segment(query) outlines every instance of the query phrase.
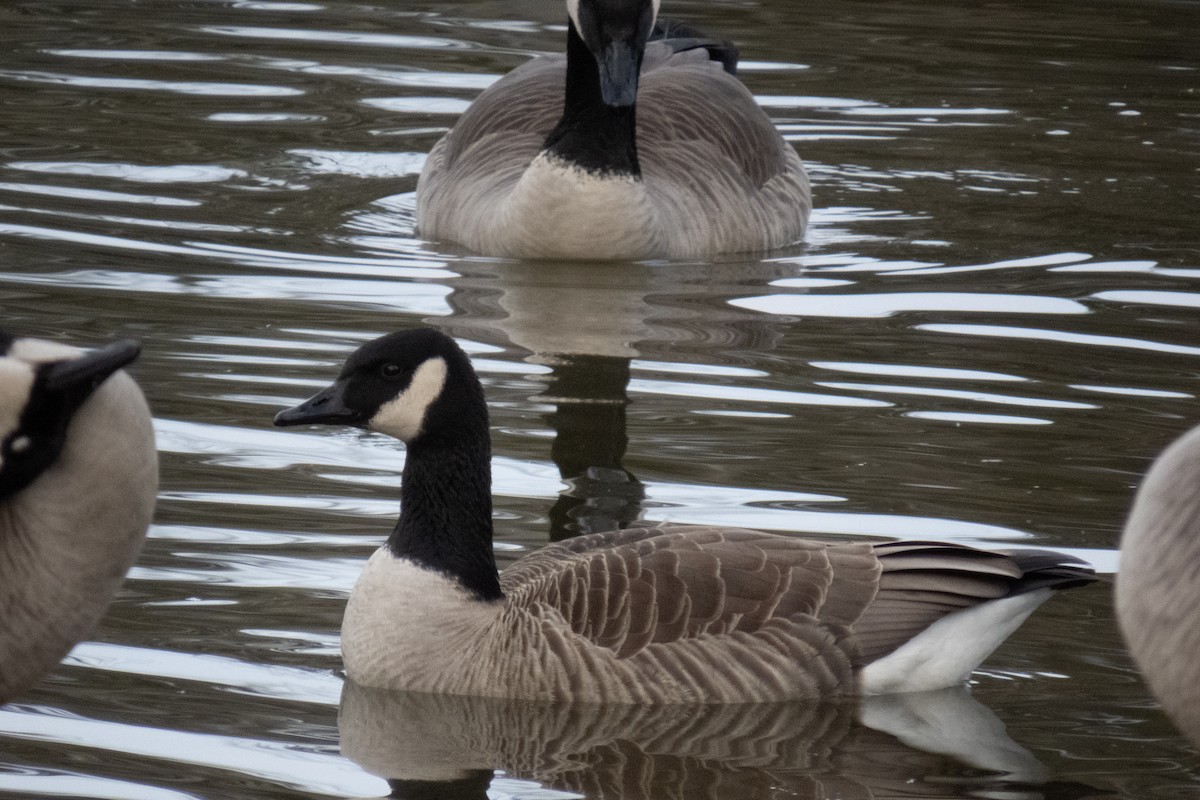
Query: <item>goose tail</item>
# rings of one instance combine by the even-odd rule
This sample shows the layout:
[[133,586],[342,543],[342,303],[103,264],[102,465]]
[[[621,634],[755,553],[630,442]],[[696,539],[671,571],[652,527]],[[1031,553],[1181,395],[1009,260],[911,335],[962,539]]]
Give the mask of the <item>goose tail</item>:
[[1044,588],[1059,590],[1081,587],[1097,580],[1094,568],[1082,559],[1053,551],[1032,549],[1022,550],[1002,551],[1002,555],[1007,555],[1022,572],[1021,578],[1014,584],[1009,594],[1011,596]]
[[865,695],[940,689],[962,682],[1055,591],[1084,585],[1096,580],[1094,570],[1080,559],[1053,551],[1035,550],[992,552],[934,542],[898,542],[875,546],[882,568],[878,595],[854,626],[861,657],[860,687]]

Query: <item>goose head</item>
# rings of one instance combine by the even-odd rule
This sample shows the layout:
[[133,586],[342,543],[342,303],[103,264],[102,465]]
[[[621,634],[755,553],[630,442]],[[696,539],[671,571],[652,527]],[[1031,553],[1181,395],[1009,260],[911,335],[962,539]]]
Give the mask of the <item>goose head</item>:
[[487,415],[482,389],[466,355],[450,337],[429,328],[392,333],[363,345],[349,357],[335,382],[298,406],[279,412],[273,421],[276,426],[311,424],[345,425],[385,433],[411,446],[457,440],[462,433],[477,434],[481,422],[486,437]]
[[659,7],[659,0],[567,0],[567,7],[572,27],[596,61],[599,74],[601,96],[606,105],[614,107],[626,107],[634,105],[644,49],[652,31]]
[[363,345],[349,357],[335,382],[298,406],[279,412],[274,421],[277,426],[308,424],[347,425],[387,434],[404,442],[407,450],[401,486],[401,514],[384,548],[391,556],[450,577],[480,600],[494,600],[502,597],[492,546],[490,447],[487,410],[482,389],[466,355],[449,336],[429,328],[392,333]]
[[0,360],[0,501],[26,488],[57,460],[65,444],[69,426],[76,412],[113,373],[132,362],[140,353],[140,344],[130,340],[123,340],[86,353],[75,348],[47,341],[7,337],[0,345],[5,347],[5,357]]

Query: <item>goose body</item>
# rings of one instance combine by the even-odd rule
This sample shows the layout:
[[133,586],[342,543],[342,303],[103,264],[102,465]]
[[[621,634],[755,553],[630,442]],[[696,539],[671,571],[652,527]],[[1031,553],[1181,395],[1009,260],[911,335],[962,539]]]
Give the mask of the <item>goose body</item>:
[[20,695],[52,668],[76,642],[91,634],[141,546],[152,514],[157,490],[157,459],[149,411],[138,387],[120,368],[136,358],[139,347],[125,340],[87,353],[62,344],[0,335],[0,512],[0,703]]
[[1120,543],[1120,569],[1116,578],[1115,601],[1119,624],[1132,653],[1145,678],[1169,716],[1194,744],[1200,746],[1200,597],[1200,427],[1196,427],[1165,450],[1154,463],[1139,488]]
[[336,382],[301,405],[278,414],[276,424],[349,424],[391,434],[407,443],[399,522],[386,544],[372,556],[353,589],[342,626],[342,648],[348,676],[363,685],[435,693],[616,703],[733,703],[933,689],[959,683],[1055,589],[1090,582],[1094,573],[1079,561],[1046,551],[995,553],[935,542],[829,544],[750,530],[676,525],[645,526],[585,536],[544,547],[498,574],[491,545],[490,448],[484,394],[466,356],[451,339],[434,330],[395,333],[365,345],[349,358]]
[[489,256],[606,260],[696,257],[779,248],[802,238],[811,208],[809,181],[796,151],[783,139],[746,87],[709,54],[724,45],[689,36],[648,41],[657,11],[658,0],[570,0],[566,55],[539,57],[519,67],[485,90],[430,152],[417,186],[417,226],[422,237],[455,242]]

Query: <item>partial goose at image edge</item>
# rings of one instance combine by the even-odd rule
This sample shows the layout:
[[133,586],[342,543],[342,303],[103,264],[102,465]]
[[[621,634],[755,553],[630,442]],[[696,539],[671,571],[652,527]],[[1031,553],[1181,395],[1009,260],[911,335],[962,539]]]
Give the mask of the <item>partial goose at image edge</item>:
[[390,334],[363,345],[349,357],[335,382],[300,405],[277,414],[275,425],[346,425],[389,434],[408,446],[401,484],[401,515],[386,543],[371,557],[351,592],[341,631],[347,676],[363,685],[419,692],[612,703],[737,703],[930,690],[960,683],[1053,592],[1095,581],[1092,567],[1073,557],[1042,550],[992,552],[942,542],[826,543],[745,529],[674,525],[643,525],[571,539],[541,548],[498,573],[493,548],[489,426],[483,390],[469,360],[453,339],[431,328]]
[[1141,483],[1122,534],[1114,598],[1118,622],[1137,666],[1168,717],[1196,746],[1200,747],[1200,425],[1175,440],[1157,457]]
[[18,698],[58,664],[74,644],[92,634],[142,546],[155,506],[158,483],[157,453],[149,409],[137,384],[121,369],[136,360],[140,344],[126,339],[87,352],[54,342],[13,336],[0,331],[0,530],[0,704]]

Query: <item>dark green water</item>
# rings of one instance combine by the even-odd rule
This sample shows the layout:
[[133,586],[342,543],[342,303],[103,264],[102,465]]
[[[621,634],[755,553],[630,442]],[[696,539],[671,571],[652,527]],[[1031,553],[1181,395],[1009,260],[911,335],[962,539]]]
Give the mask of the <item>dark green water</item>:
[[[437,2],[9,1],[0,6],[0,302],[8,330],[87,345],[131,335],[146,345],[138,375],[157,417],[164,486],[150,542],[100,632],[23,702],[0,709],[0,796],[185,799],[415,796],[423,767],[458,764],[450,796],[555,797],[1192,797],[1199,787],[1196,752],[1171,730],[1140,683],[1116,632],[1105,583],[1051,601],[974,676],[973,699],[954,697],[863,710],[791,709],[678,721],[376,700],[347,707],[339,749],[338,623],[351,581],[394,517],[402,451],[381,438],[329,431],[274,431],[271,415],[326,382],[356,343],[391,330],[430,323],[456,336],[473,355],[491,401],[499,549],[506,562],[554,537],[640,518],[731,524],[822,535],[929,537],[978,544],[1029,544],[1077,551],[1111,573],[1117,536],[1136,481],[1158,449],[1200,419],[1200,5],[1178,2],[664,2],[664,13],[731,36],[742,46],[744,79],[803,157],[813,179],[816,210],[806,243],[762,260],[612,265],[505,262],[481,258],[412,237],[413,192],[423,156],[480,88],[535,53],[562,49],[564,12],[555,1]],[[647,740],[656,725],[688,733]]]

